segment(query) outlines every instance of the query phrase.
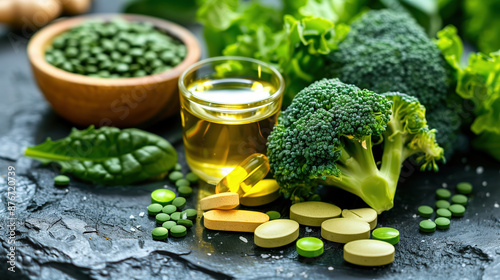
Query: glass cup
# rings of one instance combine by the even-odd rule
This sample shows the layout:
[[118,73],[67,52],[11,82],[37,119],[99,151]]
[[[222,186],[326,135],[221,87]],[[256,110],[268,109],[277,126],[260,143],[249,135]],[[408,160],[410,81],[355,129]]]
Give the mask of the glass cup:
[[192,171],[202,179],[211,184],[215,184],[232,170],[237,165],[252,153],[265,153],[267,138],[276,122],[281,106],[285,84],[282,76],[275,68],[263,62],[254,59],[241,57],[214,57],[194,64],[181,74],[179,81],[181,113],[186,160]]

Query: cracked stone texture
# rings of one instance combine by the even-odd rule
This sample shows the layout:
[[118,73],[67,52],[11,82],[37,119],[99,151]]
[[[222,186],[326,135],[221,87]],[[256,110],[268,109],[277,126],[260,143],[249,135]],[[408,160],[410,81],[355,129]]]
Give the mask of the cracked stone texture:
[[[171,183],[166,181],[145,183],[132,186],[102,187],[72,180],[70,186],[61,188],[53,186],[53,177],[58,174],[57,165],[44,166],[22,156],[24,147],[42,142],[48,136],[57,139],[69,134],[71,125],[54,114],[41,95],[32,77],[25,51],[28,33],[12,33],[4,29],[0,29],[0,140],[0,252],[0,279],[231,279],[293,278],[390,279],[500,279],[500,164],[483,154],[471,151],[456,156],[436,174],[431,173],[421,174],[406,166],[396,196],[394,209],[379,216],[379,225],[397,228],[401,234],[401,241],[397,246],[394,264],[376,268],[359,267],[343,262],[341,245],[326,241],[324,255],[309,260],[298,256],[293,244],[278,249],[264,249],[254,246],[252,233],[214,232],[203,228],[200,214],[196,223],[185,238],[169,238],[167,242],[153,241],[150,234],[154,226],[154,219],[146,215],[140,216],[150,202],[150,191],[163,186],[174,189]],[[418,229],[420,218],[415,216],[417,207],[424,204],[434,205],[434,190],[446,183],[451,190],[459,181],[470,181],[475,187],[464,218],[452,219],[451,229],[423,235]],[[7,242],[7,166],[16,167],[16,273],[7,271],[6,255],[10,246]],[[176,146],[185,173],[187,169],[184,158],[179,117],[174,117],[147,129],[164,137]],[[323,197],[344,208],[364,206],[359,199],[340,190],[326,188],[321,190]],[[124,1],[95,1],[94,12],[117,12]],[[213,187],[202,183],[188,202],[188,206],[195,207],[197,199],[213,192]],[[288,203],[282,200],[270,206],[262,207],[256,210],[277,210],[287,216]],[[300,227],[300,236],[321,236],[318,228]],[[483,174],[475,173],[478,166],[484,166]]]

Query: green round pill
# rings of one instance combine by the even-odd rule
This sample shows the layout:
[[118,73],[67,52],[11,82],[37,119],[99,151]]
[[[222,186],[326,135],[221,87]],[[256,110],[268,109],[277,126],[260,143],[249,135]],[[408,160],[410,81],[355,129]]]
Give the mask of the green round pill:
[[171,202],[176,196],[174,192],[170,190],[166,189],[157,189],[151,193],[151,202],[154,203],[158,203],[164,206]]
[[186,235],[187,234],[187,230],[185,226],[179,225],[174,225],[170,230],[171,235],[174,237],[182,237]]
[[187,227],[185,228],[189,228],[193,226],[193,222],[191,220],[187,219],[179,219],[177,222],[178,225],[181,225]]
[[424,220],[419,223],[420,231],[425,232],[434,232],[436,229],[436,225],[433,221],[427,220]]
[[174,221],[167,221],[163,223],[162,226],[163,227],[170,230],[173,226],[177,225],[178,224]]
[[154,240],[165,240],[168,236],[168,229],[167,229],[163,227],[158,227],[152,230],[152,236]]
[[54,178],[54,184],[58,186],[65,186],[69,184],[70,182],[70,178],[68,176],[64,175],[59,175],[55,177]]
[[163,211],[162,210],[163,206],[162,205],[157,203],[152,203],[154,204],[151,204],[147,207],[149,216],[150,215],[156,215]]
[[324,246],[323,241],[318,238],[312,237],[306,237],[299,239],[296,243],[296,248],[297,252],[300,256],[307,257],[316,257],[322,255],[324,251]]
[[171,214],[177,211],[177,207],[173,205],[167,205],[163,207],[161,211],[162,212],[170,215]]
[[176,164],[174,168],[174,170],[175,170],[179,171],[183,169],[182,168],[181,164],[177,163]]
[[186,199],[183,197],[179,197],[175,198],[172,202],[172,206],[173,205],[178,209],[180,210],[185,207],[186,203]]
[[185,186],[189,186],[190,184],[190,183],[187,179],[181,178],[183,179],[179,179],[175,181],[175,183],[176,187],[181,188],[179,187]]
[[163,224],[165,222],[170,220],[171,219],[170,215],[169,215],[165,213],[160,213],[158,214],[157,214],[155,218],[156,218],[157,225],[158,224]]
[[444,230],[445,229],[449,229],[450,225],[450,220],[448,218],[442,217],[438,217],[440,218],[435,219],[435,223],[437,228],[440,229]]
[[431,217],[434,211],[432,207],[425,205],[418,207],[418,214],[422,217],[427,218]]
[[378,240],[385,241],[393,245],[397,244],[400,240],[400,236],[399,231],[393,228],[387,227],[381,227],[372,231],[372,238]]
[[196,183],[199,179],[198,175],[194,174],[196,173],[190,172],[187,174],[186,175],[186,179],[191,183]]
[[461,194],[470,194],[472,191],[473,187],[471,183],[467,182],[461,182],[457,184],[457,192]]
[[182,218],[186,218],[190,220],[196,220],[197,215],[197,211],[194,209],[190,209],[192,208],[188,209],[187,209],[182,212]]
[[450,205],[450,203],[446,200],[437,200],[435,204],[436,208],[445,208],[447,209]]
[[457,204],[452,204],[448,209],[452,214],[452,216],[457,217],[463,217],[465,212],[465,207],[463,205]]
[[436,190],[436,197],[439,199],[446,200],[450,198],[451,196],[451,192],[449,190],[442,188],[440,188]]
[[175,212],[171,214],[170,217],[172,220],[177,222],[177,221],[181,219],[181,212]]
[[270,221],[271,220],[280,219],[281,217],[280,213],[276,211],[269,211],[265,213],[269,216]]
[[[187,197],[191,196],[193,191],[191,187],[187,186],[182,186],[178,188],[178,190],[179,196],[183,197]],[[185,179],[180,179],[183,180]]]
[[454,204],[459,204],[465,206],[467,205],[468,197],[462,194],[456,194],[451,197],[451,202]]
[[184,178],[184,174],[183,176],[182,172],[178,171],[174,171],[169,174],[169,179],[174,182],[183,178]]
[[452,215],[451,211],[447,210],[449,209],[443,208],[441,208],[436,210],[437,217],[442,217],[450,219]]

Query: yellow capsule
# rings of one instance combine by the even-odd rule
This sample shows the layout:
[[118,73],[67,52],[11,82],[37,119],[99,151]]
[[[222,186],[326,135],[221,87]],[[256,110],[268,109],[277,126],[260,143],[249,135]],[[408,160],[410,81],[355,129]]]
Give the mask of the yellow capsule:
[[267,204],[279,198],[280,194],[279,193],[279,186],[275,179],[265,179],[260,181],[240,198],[240,204],[247,206],[259,206]]
[[264,154],[256,153],[248,157],[238,165],[227,175],[219,181],[216,187],[216,193],[229,192],[233,192],[237,193],[241,196],[250,190],[250,189],[267,175],[270,169],[268,159]]

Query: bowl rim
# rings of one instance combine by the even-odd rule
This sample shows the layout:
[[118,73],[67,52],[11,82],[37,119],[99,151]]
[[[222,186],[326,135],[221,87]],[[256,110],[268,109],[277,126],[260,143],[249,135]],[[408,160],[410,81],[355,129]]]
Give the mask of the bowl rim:
[[[191,65],[199,60],[201,56],[201,48],[199,43],[195,36],[187,29],[175,23],[165,20],[153,17],[135,14],[111,13],[97,13],[95,14],[85,15],[62,19],[58,19],[40,30],[32,37],[27,46],[27,52],[30,63],[34,66],[47,74],[69,82],[86,85],[99,86],[131,86],[147,84],[174,79],[180,76],[183,71]],[[92,77],[68,72],[48,63],[45,59],[44,52],[46,48],[55,37],[84,22],[89,20],[96,19],[109,20],[115,18],[121,18],[127,21],[150,22],[156,27],[164,31],[170,36],[181,41],[186,47],[187,51],[186,56],[178,65],[167,71],[152,75],[142,77],[120,78],[115,79]]]

